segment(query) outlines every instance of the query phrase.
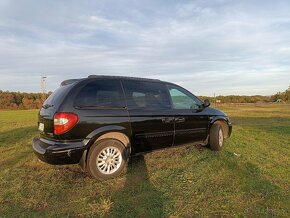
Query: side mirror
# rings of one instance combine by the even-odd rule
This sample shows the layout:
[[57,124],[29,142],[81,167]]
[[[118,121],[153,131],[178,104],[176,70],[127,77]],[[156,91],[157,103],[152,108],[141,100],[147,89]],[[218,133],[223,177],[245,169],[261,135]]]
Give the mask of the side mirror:
[[203,105],[205,107],[209,107],[210,105],[210,101],[207,99],[205,99]]

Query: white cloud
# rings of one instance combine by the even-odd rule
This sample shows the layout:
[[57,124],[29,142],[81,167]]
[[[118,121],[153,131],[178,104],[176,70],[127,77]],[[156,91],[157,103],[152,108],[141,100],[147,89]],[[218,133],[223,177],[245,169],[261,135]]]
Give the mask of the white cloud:
[[99,16],[89,16],[87,19],[87,23],[89,23],[85,26],[94,29],[115,29],[119,30],[121,28],[130,28],[134,25],[133,24],[127,21],[113,20],[107,19],[103,17]]

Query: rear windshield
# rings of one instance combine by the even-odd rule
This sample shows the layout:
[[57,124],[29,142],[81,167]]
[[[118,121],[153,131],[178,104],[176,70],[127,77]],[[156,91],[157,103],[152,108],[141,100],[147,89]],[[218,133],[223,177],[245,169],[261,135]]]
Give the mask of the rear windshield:
[[43,105],[45,107],[51,107],[59,103],[67,92],[68,92],[70,87],[71,87],[71,83],[70,85],[61,86],[54,91],[46,100]]

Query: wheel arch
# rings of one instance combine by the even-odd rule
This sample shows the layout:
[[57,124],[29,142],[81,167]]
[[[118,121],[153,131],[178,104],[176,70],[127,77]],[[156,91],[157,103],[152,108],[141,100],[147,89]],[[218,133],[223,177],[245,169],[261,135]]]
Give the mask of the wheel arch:
[[130,131],[125,128],[126,127],[114,125],[110,125],[108,126],[104,126],[95,130],[92,132],[86,137],[89,141],[87,144],[87,146],[88,148],[97,141],[108,138],[116,139],[122,142],[126,148],[130,146],[131,146],[129,132]]
[[80,166],[84,171],[86,167],[86,161],[89,149],[90,149],[93,144],[99,141],[107,139],[114,139],[120,141],[125,147],[126,151],[126,155],[129,156],[131,152],[131,143],[129,135],[127,132],[126,128],[121,126],[106,126],[95,130],[88,135],[86,139],[87,140],[86,145],[86,149],[83,153],[82,157],[79,163]]
[[112,131],[110,132],[109,132],[102,134],[98,137],[96,139],[94,142],[95,143],[101,140],[106,139],[115,139],[121,142],[125,147],[126,148],[131,149],[131,145],[128,135],[127,137],[124,133]]
[[213,124],[217,123],[218,124],[222,127],[222,130],[224,134],[224,137],[225,139],[229,137],[229,126],[227,120],[223,117],[213,117],[215,118],[211,119],[210,126],[209,130],[211,128]]

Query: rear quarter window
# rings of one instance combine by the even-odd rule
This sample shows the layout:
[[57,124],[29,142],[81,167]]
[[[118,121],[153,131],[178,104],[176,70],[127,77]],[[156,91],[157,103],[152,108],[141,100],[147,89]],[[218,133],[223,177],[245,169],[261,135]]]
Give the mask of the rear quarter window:
[[123,108],[125,107],[125,103],[121,85],[119,80],[97,80],[90,82],[87,84],[80,90],[75,99],[74,105],[75,107],[86,108],[94,107],[107,108]]

